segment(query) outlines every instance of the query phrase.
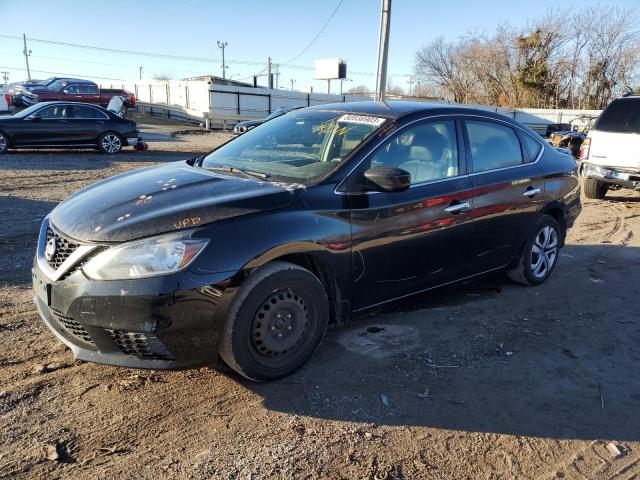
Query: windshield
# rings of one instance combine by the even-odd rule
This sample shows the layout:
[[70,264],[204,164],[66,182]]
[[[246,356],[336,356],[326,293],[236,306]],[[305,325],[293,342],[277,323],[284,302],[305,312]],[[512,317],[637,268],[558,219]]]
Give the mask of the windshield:
[[273,112],[265,118],[265,121],[270,120],[274,118],[278,117],[288,112],[289,110],[282,108]]
[[348,115],[333,111],[297,110],[272,120],[245,133],[211,153],[203,159],[202,167],[210,169],[231,167],[264,175],[268,178],[301,183],[307,185],[315,182],[336,169],[345,157],[370,136],[385,122],[384,118],[360,115]]
[[23,118],[42,108],[44,104],[40,103],[31,106],[14,114],[13,116],[19,118]]
[[60,80],[56,80],[48,85],[48,88],[56,92],[61,90],[69,83],[66,81]]

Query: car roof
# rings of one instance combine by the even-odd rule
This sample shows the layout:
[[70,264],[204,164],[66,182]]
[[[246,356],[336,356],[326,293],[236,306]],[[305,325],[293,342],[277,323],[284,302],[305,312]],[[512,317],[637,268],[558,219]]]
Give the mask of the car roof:
[[98,110],[110,112],[109,110],[99,105],[89,103],[85,102],[65,101],[48,101],[44,102],[40,102],[36,104],[45,107],[43,106],[55,105],[59,104],[70,105],[77,105],[93,107],[98,109]]
[[309,107],[306,109],[319,110],[329,110],[354,113],[377,115],[387,117],[399,117],[408,114],[422,111],[426,112],[438,109],[454,110],[467,111],[480,111],[486,113],[486,110],[476,109],[463,105],[433,102],[405,101],[392,100],[383,102],[373,101],[361,101],[320,105]]
[[67,77],[60,77],[56,78],[56,81],[61,80],[69,82],[87,84],[94,84],[94,82],[87,80],[83,79],[79,79]]

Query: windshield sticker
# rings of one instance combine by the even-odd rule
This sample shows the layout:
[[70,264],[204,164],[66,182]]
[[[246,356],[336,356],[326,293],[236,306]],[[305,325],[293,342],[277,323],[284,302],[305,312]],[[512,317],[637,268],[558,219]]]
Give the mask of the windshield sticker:
[[340,123],[351,123],[371,125],[375,126],[379,126],[385,122],[385,118],[370,116],[360,115],[346,114],[339,118],[338,121]]

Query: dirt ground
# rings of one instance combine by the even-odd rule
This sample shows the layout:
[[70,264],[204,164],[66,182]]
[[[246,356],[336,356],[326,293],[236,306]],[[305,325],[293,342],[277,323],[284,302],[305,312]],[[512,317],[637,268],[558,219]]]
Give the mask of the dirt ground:
[[0,157],[0,211],[3,224],[0,239],[0,478],[165,479],[280,479],[499,479],[628,479],[640,477],[640,194],[613,191],[605,201],[585,201],[583,213],[570,233],[553,278],[541,287],[524,289],[500,277],[425,294],[330,332],[310,363],[294,375],[270,384],[251,384],[220,365],[177,371],[141,371],[77,362],[40,321],[31,299],[30,270],[40,221],[59,202],[74,191],[101,178],[148,165],[181,159],[205,151],[227,138],[224,133],[166,135],[182,128],[157,119],[140,125],[150,141],[150,150],[108,157],[92,151],[20,152]]

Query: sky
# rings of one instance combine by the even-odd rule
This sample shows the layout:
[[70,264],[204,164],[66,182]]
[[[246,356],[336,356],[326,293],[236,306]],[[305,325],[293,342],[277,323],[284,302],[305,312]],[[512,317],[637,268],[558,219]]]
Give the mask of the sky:
[[[264,73],[268,57],[280,65],[279,88],[292,88],[306,90],[312,85],[316,91],[326,91],[326,82],[314,80],[314,59],[341,58],[347,61],[347,80],[343,84],[344,91],[361,84],[374,88],[380,21],[380,0],[343,0],[332,19],[314,43],[305,51],[339,4],[340,0],[244,0],[240,1],[200,0],[110,0],[106,2],[59,0],[28,0],[29,21],[25,21],[25,0],[0,0],[0,72],[9,71],[9,82],[27,79],[22,40],[2,37],[26,34],[31,55],[29,60],[33,78],[46,78],[57,73],[88,78],[97,77],[114,81],[138,79],[140,65],[144,79],[164,73],[176,79],[201,75],[221,75],[221,49],[216,45],[217,39],[226,42],[227,77],[248,82],[255,73]],[[558,5],[579,12],[582,7],[603,3],[587,0],[498,1],[494,0],[392,0],[388,72],[391,82],[406,89],[412,73],[415,53],[419,47],[440,36],[453,40],[471,31],[492,33],[499,24],[525,25],[527,21]],[[108,52],[36,42],[37,39],[164,55],[193,57],[187,60]],[[640,10],[640,0],[608,0],[605,4]],[[339,92],[340,84],[334,80],[331,93]],[[262,77],[259,82],[266,85],[266,78]]]

